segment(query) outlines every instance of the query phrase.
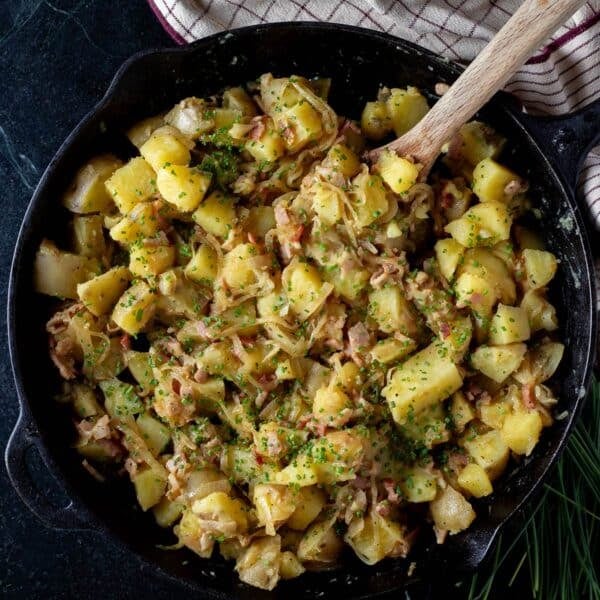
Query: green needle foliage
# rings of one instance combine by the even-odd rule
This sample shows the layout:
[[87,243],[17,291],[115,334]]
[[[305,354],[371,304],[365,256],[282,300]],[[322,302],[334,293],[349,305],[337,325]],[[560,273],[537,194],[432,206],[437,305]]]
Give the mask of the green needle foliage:
[[520,580],[519,590],[524,589],[522,583],[529,570],[531,598],[538,600],[600,600],[600,383],[594,381],[584,412],[550,481],[546,484],[543,493],[511,540],[506,533],[499,539],[492,562],[487,569],[473,576],[470,582],[463,582],[462,586],[467,587],[469,600],[489,600],[506,596],[516,580]]

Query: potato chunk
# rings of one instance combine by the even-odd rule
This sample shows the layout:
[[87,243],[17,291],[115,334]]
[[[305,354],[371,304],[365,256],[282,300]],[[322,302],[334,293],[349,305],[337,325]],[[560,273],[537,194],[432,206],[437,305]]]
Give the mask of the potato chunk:
[[465,249],[462,245],[452,238],[445,238],[438,241],[435,245],[435,253],[441,274],[449,281],[452,279],[463,256]]
[[115,171],[112,175],[105,183],[106,188],[117,207],[122,214],[127,214],[140,202],[148,200],[152,195],[156,193],[156,174],[150,165],[141,157],[137,157],[132,159],[125,165]]
[[259,256],[259,248],[255,244],[249,243],[239,244],[224,256],[222,272],[224,280],[227,285],[230,289],[240,291],[257,282],[257,270],[253,265],[252,259]]
[[218,237],[225,238],[236,222],[236,213],[233,198],[220,192],[214,191],[205,199],[201,203],[192,215],[193,220],[207,232]]
[[78,171],[73,182],[64,195],[62,201],[65,207],[72,212],[80,214],[86,214],[98,212],[103,213],[110,212],[114,206],[112,197],[105,187],[104,183],[111,176],[113,172],[121,166],[122,162],[112,155],[102,155],[93,159]]
[[191,259],[185,267],[185,274],[187,278],[198,283],[212,283],[217,275],[218,271],[218,258],[216,252],[213,247],[207,244],[202,244],[196,251]]
[[502,439],[511,450],[517,454],[522,455],[529,456],[538,442],[543,426],[540,414],[536,410],[526,411],[519,410],[505,417],[501,432]]
[[91,279],[98,273],[100,268],[97,260],[83,256],[61,251],[51,242],[44,240],[41,244],[35,258],[34,267],[34,287],[37,292],[57,297],[74,299],[78,298],[77,291],[77,285]]
[[250,139],[245,142],[245,150],[259,163],[267,163],[275,161],[283,156],[285,152],[285,144],[283,139],[277,131],[271,118],[265,118],[265,127],[263,132],[258,139]]
[[313,198],[312,200],[313,208],[319,219],[324,225],[331,226],[342,220],[343,210],[343,205],[340,195],[335,188],[321,184],[317,184],[310,189],[313,193]]
[[431,502],[430,507],[432,516],[436,527],[441,530],[448,530],[452,535],[468,528],[475,519],[476,515],[471,505],[460,492],[448,485],[445,489],[440,491],[436,499]]
[[540,330],[553,331],[558,328],[558,323],[556,315],[556,310],[552,304],[544,298],[543,294],[536,290],[529,290],[524,295],[520,306],[524,309],[527,314],[531,332],[534,333]]
[[301,320],[307,319],[324,301],[334,288],[331,284],[323,282],[318,271],[313,265],[294,259],[284,270],[282,274],[282,280],[284,288],[291,306],[294,311]]
[[357,174],[360,169],[360,161],[357,155],[347,144],[341,143],[337,143],[330,148],[324,161],[324,165],[339,173],[345,177],[349,178]]
[[463,443],[464,447],[474,460],[478,464],[485,470],[491,480],[497,478],[504,470],[508,461],[509,455],[509,449],[498,430],[494,430],[480,435],[467,431]]
[[456,241],[466,247],[472,248],[478,246],[493,246],[501,241],[509,239],[512,219],[506,206],[498,202],[490,201],[476,205],[471,208],[460,218],[450,222],[445,229]]
[[361,117],[361,129],[367,137],[373,140],[380,140],[392,131],[392,123],[385,102],[381,101],[366,102]]
[[405,193],[416,183],[421,166],[407,159],[399,156],[395,152],[389,151],[385,151],[381,153],[377,162],[377,169],[383,180],[394,193],[399,194]]
[[134,276],[146,278],[156,276],[173,266],[175,259],[175,247],[168,245],[162,245],[147,244],[143,243],[135,245],[130,249],[129,262],[129,269]]
[[380,176],[370,174],[365,170],[352,180],[353,187],[352,192],[353,201],[357,217],[356,218],[357,222],[361,227],[365,227],[373,223],[388,210],[389,206],[386,189]]
[[120,298],[117,302],[112,314],[113,321],[126,332],[132,335],[136,335],[143,329],[153,316],[155,311],[155,298],[156,296],[145,282],[139,281],[130,287]]
[[415,313],[409,302],[404,296],[402,292],[398,286],[389,286],[374,291],[369,294],[369,313],[376,321],[380,330],[391,334],[398,332],[413,339],[418,334],[418,328]]
[[163,168],[173,165],[188,165],[191,158],[189,147],[174,135],[163,130],[173,128],[161,128],[150,136],[150,138],[140,147],[140,154],[151,166],[157,172]]
[[516,287],[505,263],[486,248],[474,248],[466,251],[462,263],[459,268],[459,273],[471,273],[480,277],[488,283],[494,291],[495,295],[505,304],[513,304],[516,300]]
[[254,487],[252,500],[256,508],[259,525],[265,527],[265,532],[269,535],[274,535],[277,528],[285,522],[294,513],[296,506],[293,492],[286,486],[270,484],[259,484]]
[[110,228],[109,234],[112,239],[126,246],[140,241],[144,238],[151,238],[160,230],[160,218],[163,211],[153,201],[137,204],[131,212]]
[[167,487],[167,480],[164,473],[151,468],[147,468],[136,473],[132,478],[136,493],[137,499],[143,511],[145,511],[159,503],[159,502],[164,495]]
[[510,195],[507,195],[505,191],[507,185],[513,181],[519,181],[520,179],[517,175],[505,167],[490,158],[485,158],[477,164],[473,172],[473,191],[479,198],[483,202],[495,201],[496,202],[505,202],[510,199]]
[[301,100],[301,101],[279,113],[275,118],[276,124],[285,131],[284,142],[287,149],[291,154],[299,151],[313,141],[317,140],[322,134],[322,122],[319,114],[307,100]]
[[389,405],[394,420],[399,424],[404,425],[411,415],[415,415],[432,405],[445,399],[459,389],[462,384],[462,377],[458,369],[449,357],[447,350],[443,345],[434,342],[428,347],[414,355],[396,369],[393,373],[382,393]]
[[480,346],[471,354],[471,362],[472,366],[487,376],[501,384],[512,373],[519,367],[527,350],[526,344],[520,343],[511,343],[511,344],[495,346]]
[[75,216],[72,223],[73,241],[73,245],[76,253],[91,258],[101,258],[105,251],[106,247],[103,229],[103,219],[101,215],[85,215],[83,216]]
[[326,495],[321,489],[315,486],[300,488],[296,493],[294,500],[296,508],[287,521],[287,526],[298,531],[304,531],[317,517],[326,503]]
[[492,493],[493,489],[492,485],[488,476],[484,469],[476,463],[470,463],[463,468],[459,474],[457,479],[458,483],[463,490],[469,494],[478,498],[486,496]]
[[91,313],[97,316],[108,313],[125,290],[131,278],[131,276],[127,268],[123,267],[114,267],[105,273],[101,274],[86,282],[77,285],[77,294],[80,300]]
[[157,181],[158,190],[165,200],[176,207],[180,212],[190,212],[196,209],[204,197],[209,187],[211,180],[211,174],[202,172],[195,168],[184,165],[171,165],[158,170]]
[[410,86],[405,89],[392,89],[390,94],[386,101],[387,112],[392,122],[392,126],[397,137],[405,133],[418,123],[428,111],[429,107],[426,99],[417,88]]
[[553,278],[557,269],[557,262],[556,258],[552,253],[542,250],[528,249],[524,249],[521,254],[528,289],[532,290],[541,288],[547,285]]
[[531,334],[527,314],[523,308],[508,306],[499,304],[490,324],[489,337],[490,343],[494,345],[502,345],[525,341],[529,339]]

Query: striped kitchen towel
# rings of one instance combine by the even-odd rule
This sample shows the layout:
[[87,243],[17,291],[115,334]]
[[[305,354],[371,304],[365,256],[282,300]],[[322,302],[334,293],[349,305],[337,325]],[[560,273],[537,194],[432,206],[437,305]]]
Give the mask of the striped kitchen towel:
[[[473,59],[519,6],[520,0],[147,0],[165,28],[178,43],[183,44],[222,30],[268,22],[295,20],[337,22],[377,29],[421,45],[452,60],[465,62]],[[541,114],[564,114],[584,106],[600,96],[600,0],[589,0],[515,75],[505,88],[520,98],[529,112]],[[592,220],[600,230],[600,148],[596,148],[585,161],[579,184],[589,207]]]

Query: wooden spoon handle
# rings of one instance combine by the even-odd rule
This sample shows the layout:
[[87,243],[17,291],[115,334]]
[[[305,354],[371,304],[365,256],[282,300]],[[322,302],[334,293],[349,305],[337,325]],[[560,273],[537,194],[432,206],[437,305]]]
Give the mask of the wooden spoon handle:
[[498,90],[502,88],[513,74],[552,33],[585,2],[581,0],[525,0],[515,13],[421,121],[409,133],[388,145],[390,149],[403,153],[412,146],[417,150],[413,155],[427,168],[435,160],[443,144],[449,140]]

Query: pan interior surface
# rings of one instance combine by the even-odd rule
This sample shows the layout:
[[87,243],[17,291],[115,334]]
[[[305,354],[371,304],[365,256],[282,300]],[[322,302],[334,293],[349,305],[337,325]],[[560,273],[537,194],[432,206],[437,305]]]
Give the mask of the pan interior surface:
[[409,560],[386,561],[370,568],[350,558],[340,570],[306,575],[267,594],[240,584],[230,562],[199,560],[186,550],[164,551],[156,545],[172,543],[174,538],[154,525],[152,517],[135,508],[135,499],[128,480],[99,484],[82,469],[79,457],[66,442],[73,437],[71,420],[59,410],[51,397],[59,382],[48,357],[44,323],[51,310],[48,301],[34,294],[31,283],[31,268],[37,247],[44,236],[64,228],[66,214],[58,200],[76,169],[90,156],[109,149],[125,156],[131,151],[123,132],[131,123],[166,109],[188,95],[203,97],[257,78],[260,74],[322,76],[333,79],[330,102],[337,113],[358,119],[365,101],[374,99],[381,84],[394,88],[413,84],[429,95],[437,82],[451,82],[459,72],[454,66],[415,47],[385,35],[349,27],[311,24],[279,24],[219,34],[188,47],[145,54],[126,64],[100,107],[74,132],[50,166],[28,211],[15,257],[10,304],[11,347],[19,391],[39,429],[47,461],[63,481],[70,496],[88,508],[99,528],[108,530],[146,560],[198,590],[217,598],[327,598],[342,593],[348,598],[371,597],[400,588],[406,582],[409,562],[417,561],[415,576],[425,579],[439,572],[441,560],[454,568],[476,566],[490,532],[510,516],[551,464],[581,403],[588,379],[594,322],[589,266],[579,210],[570,203],[549,164],[506,106],[496,99],[481,114],[481,118],[509,139],[503,160],[530,181],[536,224],[551,251],[560,259],[560,268],[551,288],[551,301],[556,305],[566,352],[553,384],[561,401],[558,409],[570,415],[546,431],[531,457],[503,478],[493,496],[475,506],[479,516],[469,531],[450,538],[439,553],[430,535],[425,533]]

